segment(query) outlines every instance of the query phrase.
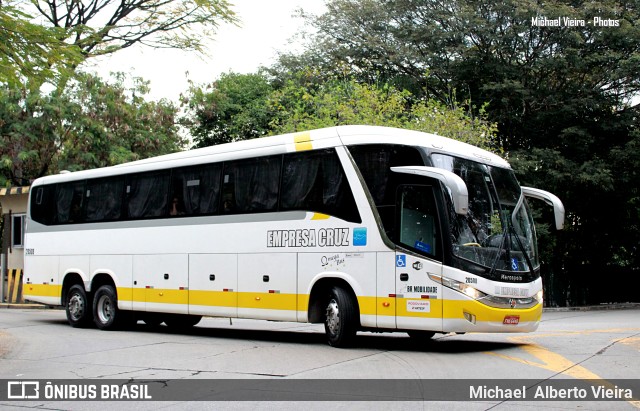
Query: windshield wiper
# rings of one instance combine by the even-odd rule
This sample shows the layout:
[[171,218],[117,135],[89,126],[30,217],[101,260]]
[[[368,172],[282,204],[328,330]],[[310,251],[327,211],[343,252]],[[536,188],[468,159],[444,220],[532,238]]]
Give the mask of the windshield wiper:
[[[498,250],[490,271],[490,274],[494,274],[503,249],[506,252],[508,261],[512,261],[511,255],[512,247],[511,237],[515,237],[517,244],[525,259],[529,272],[532,272],[533,268],[527,252],[518,234],[515,230],[516,222],[516,216],[517,212],[524,204],[524,195],[520,191],[520,196],[511,214],[511,219],[504,218],[502,237]],[[502,211],[505,210],[502,205],[493,180],[493,177],[490,175],[495,198],[497,204],[500,211],[499,215],[502,222],[503,220],[503,216]],[[507,243],[507,236],[509,240]]]

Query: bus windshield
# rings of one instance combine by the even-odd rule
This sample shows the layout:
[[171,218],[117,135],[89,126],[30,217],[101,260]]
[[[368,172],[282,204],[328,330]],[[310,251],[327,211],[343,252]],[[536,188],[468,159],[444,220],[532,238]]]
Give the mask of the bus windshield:
[[468,214],[464,216],[450,212],[450,232],[454,255],[483,266],[492,271],[531,272],[539,268],[539,262],[536,239],[532,216],[513,171],[509,169],[491,166],[473,161],[442,154],[433,154],[432,159],[435,166],[452,172],[461,177],[467,186],[469,198]]

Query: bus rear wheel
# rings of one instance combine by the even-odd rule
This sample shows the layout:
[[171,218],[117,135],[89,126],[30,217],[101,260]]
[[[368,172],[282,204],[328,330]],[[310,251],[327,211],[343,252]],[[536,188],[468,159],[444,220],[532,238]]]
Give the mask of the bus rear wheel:
[[357,310],[353,300],[349,293],[340,287],[333,287],[330,291],[326,307],[325,316],[325,331],[329,345],[340,348],[347,347],[351,345],[355,337],[357,329]]
[[99,329],[104,330],[113,330],[125,326],[128,322],[129,318],[126,313],[118,309],[117,304],[117,295],[113,286],[109,285],[104,285],[99,287],[94,296],[93,303],[93,308],[94,322]]
[[71,287],[67,293],[66,296],[65,308],[67,319],[70,325],[75,328],[79,328],[88,326],[92,319],[92,308],[90,302],[84,289],[81,285],[76,284]]

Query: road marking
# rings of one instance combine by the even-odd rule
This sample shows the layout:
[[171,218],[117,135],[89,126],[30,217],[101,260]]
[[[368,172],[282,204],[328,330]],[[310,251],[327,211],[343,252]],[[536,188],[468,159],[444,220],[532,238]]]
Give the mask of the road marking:
[[624,339],[623,340],[619,342],[637,349],[639,352],[640,350],[640,337],[633,337]]
[[[628,329],[591,330],[577,331],[571,331],[513,337],[509,337],[508,340],[519,344],[519,347],[528,354],[536,358],[539,362],[527,360],[522,358],[493,352],[484,352],[487,354],[501,358],[544,369],[572,377],[577,379],[590,380],[598,380],[602,381],[605,387],[614,389],[615,385],[610,383],[601,377],[582,366],[569,360],[563,356],[548,349],[532,341],[534,339],[551,336],[563,336],[575,334],[582,334],[640,331],[640,329],[634,328]],[[630,337],[614,341],[640,349],[640,337]],[[640,409],[640,400],[635,399],[626,401],[636,408]]]

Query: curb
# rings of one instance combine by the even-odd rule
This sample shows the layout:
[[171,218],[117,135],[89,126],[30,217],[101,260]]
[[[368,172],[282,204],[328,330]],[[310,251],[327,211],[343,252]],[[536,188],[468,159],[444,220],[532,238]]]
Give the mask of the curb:
[[612,304],[605,304],[590,306],[564,307],[548,307],[543,309],[543,312],[561,312],[584,311],[592,311],[613,310],[636,309],[640,309],[640,303],[616,303]]

